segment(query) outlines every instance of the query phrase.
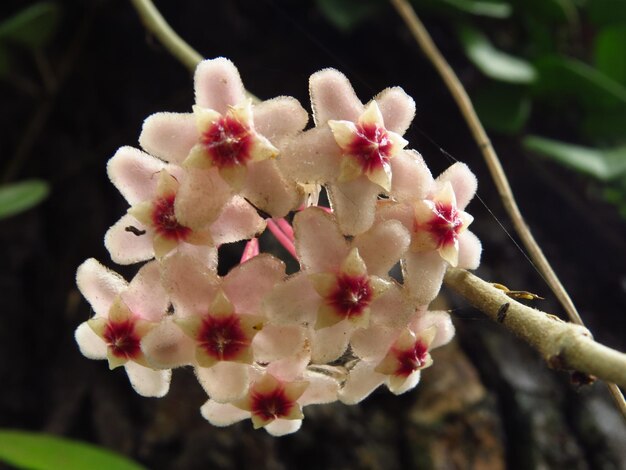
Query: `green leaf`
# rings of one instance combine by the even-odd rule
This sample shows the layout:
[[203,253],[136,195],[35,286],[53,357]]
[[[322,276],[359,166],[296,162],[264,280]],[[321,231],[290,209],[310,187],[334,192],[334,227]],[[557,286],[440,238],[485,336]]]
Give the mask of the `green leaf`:
[[12,465],[33,470],[86,470],[139,470],[144,469],[140,465],[110,451],[89,444],[49,435],[19,431],[7,431],[0,431],[0,459]]
[[384,3],[382,0],[317,0],[317,4],[322,12],[334,26],[343,31],[347,32],[353,29],[361,23],[375,15],[381,8]]
[[595,40],[594,55],[596,68],[607,76],[623,85],[626,85],[626,52],[624,48],[626,44],[626,24],[606,27],[600,31]]
[[22,10],[13,16],[0,23],[0,38],[11,41],[12,42],[33,49],[37,49],[42,47],[50,40],[57,28],[60,16],[60,10],[57,4],[50,2],[41,2],[32,5]]
[[495,80],[512,83],[523,84],[531,83],[535,80],[536,74],[533,66],[528,62],[522,59],[512,56],[494,48],[488,39],[484,34],[477,30],[468,26],[462,26],[459,30],[459,35],[466,54],[475,66],[481,70],[485,75]]
[[526,149],[543,156],[549,158],[577,171],[594,177],[602,181],[613,180],[626,172],[626,146],[603,150],[575,145],[536,136],[529,136],[523,139],[523,145]]
[[530,114],[531,106],[531,102],[527,95],[527,91],[522,87],[496,83],[490,83],[473,95],[472,100],[479,116],[484,125],[491,130],[506,134],[516,134],[522,129]]
[[534,88],[535,92],[549,98],[563,96],[573,97],[584,105],[591,109],[606,108],[614,108],[626,106],[626,88],[594,68],[578,60],[557,56],[550,56],[539,59],[535,64],[538,71],[538,79]]
[[443,0],[443,2],[463,12],[475,15],[496,18],[508,18],[512,12],[512,7],[508,2],[502,1],[469,0],[468,0]]
[[606,110],[596,110],[588,112],[583,121],[582,128],[584,135],[596,141],[615,143],[622,143],[626,142],[626,135],[624,131],[626,120],[626,107],[622,107],[618,109]]
[[45,181],[37,180],[27,180],[17,183],[0,186],[0,220],[27,210],[35,206],[45,199],[49,193],[49,185]]
[[587,3],[587,10],[589,18],[593,23],[600,26],[612,24],[626,23],[626,1],[622,0],[589,0]]

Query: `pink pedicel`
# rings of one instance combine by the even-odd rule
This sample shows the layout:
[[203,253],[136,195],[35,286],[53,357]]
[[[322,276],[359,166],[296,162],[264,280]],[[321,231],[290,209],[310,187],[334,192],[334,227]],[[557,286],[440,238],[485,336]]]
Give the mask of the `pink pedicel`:
[[368,123],[356,125],[356,133],[350,145],[345,149],[344,154],[351,155],[357,158],[362,167],[364,174],[388,164],[393,148],[393,143],[389,137],[386,129],[376,124]]
[[326,303],[334,307],[338,315],[342,316],[349,319],[360,316],[369,305],[373,297],[373,292],[367,276],[352,276],[345,274],[339,274],[337,277],[337,289],[326,298]]
[[174,210],[175,194],[171,194],[157,199],[153,202],[152,220],[155,231],[159,234],[167,238],[179,241],[186,239],[191,232],[191,229],[182,225],[177,221]]
[[118,358],[131,360],[137,358],[141,353],[140,342],[140,338],[135,329],[135,322],[129,319],[117,322],[109,320],[106,325],[103,334],[103,339],[113,355]]
[[202,348],[207,355],[219,361],[225,361],[234,360],[241,356],[244,351],[250,346],[250,341],[243,330],[241,324],[239,316],[233,313],[227,316],[213,316],[209,315],[204,317],[198,333],[197,340],[200,348]]
[[463,223],[456,208],[451,205],[446,203],[436,202],[433,208],[433,217],[426,224],[428,230],[432,235],[437,245],[437,248],[448,245],[454,244],[457,239],[460,232],[463,227]]
[[250,134],[250,129],[238,120],[228,115],[222,117],[208,127],[206,131],[202,133],[200,140],[202,145],[205,150],[211,157],[215,166],[219,168],[231,167],[237,165],[245,165],[251,157],[252,138]]

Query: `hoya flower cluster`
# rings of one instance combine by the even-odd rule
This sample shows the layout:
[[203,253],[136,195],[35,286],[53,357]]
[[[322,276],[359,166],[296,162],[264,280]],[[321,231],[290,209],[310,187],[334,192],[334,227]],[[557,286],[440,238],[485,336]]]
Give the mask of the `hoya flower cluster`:
[[[473,217],[463,211],[476,190],[476,179],[466,166],[457,162],[435,180],[421,157],[402,136],[414,118],[415,104],[400,88],[388,88],[364,105],[344,75],[330,68],[316,73],[309,79],[314,126],[307,130],[308,114],[295,98],[283,96],[257,103],[248,98],[235,65],[224,58],[201,62],[195,74],[195,104],[190,114],[158,113],[146,118],[139,140],[142,150],[121,147],[108,163],[108,175],[130,205],[126,214],[106,233],[105,244],[116,264],[144,263],[130,283],[92,258],[78,267],[77,284],[96,314],[77,328],[75,337],[85,357],[108,360],[111,369],[123,365],[135,390],[141,395],[161,397],[167,393],[172,369],[190,365],[209,398],[200,411],[212,423],[221,427],[247,418],[276,436],[294,432],[301,426],[304,406],[339,400],[349,405],[360,402],[382,383],[397,395],[416,386],[421,370],[432,364],[429,351],[448,342],[455,333],[447,313],[426,310],[440,289],[446,266],[478,267],[481,244],[468,229]],[[300,263],[300,271],[287,277],[283,261],[259,250],[258,236],[267,228]],[[248,239],[240,264],[223,277],[217,274],[219,246]],[[326,190],[331,208],[317,207],[321,190]],[[402,266],[402,282],[389,276],[392,267]]]

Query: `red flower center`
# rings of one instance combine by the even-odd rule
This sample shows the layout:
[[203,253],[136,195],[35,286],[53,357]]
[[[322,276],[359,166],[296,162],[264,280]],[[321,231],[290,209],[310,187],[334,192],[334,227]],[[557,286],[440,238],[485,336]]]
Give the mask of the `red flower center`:
[[457,210],[449,204],[437,202],[433,210],[434,214],[430,221],[427,223],[428,229],[437,243],[437,248],[447,245],[453,244],[457,238],[463,224]]
[[180,224],[176,219],[174,210],[175,194],[174,194],[158,198],[154,203],[152,215],[152,219],[155,230],[161,235],[171,239],[184,240],[191,231],[191,229]]
[[266,421],[283,417],[288,415],[295,403],[287,398],[283,387],[279,387],[268,393],[262,394],[253,391],[251,398],[252,398],[251,412]]
[[237,165],[243,165],[249,160],[252,143],[252,139],[249,127],[243,124],[239,121],[229,116],[226,116],[219,119],[211,125],[201,136],[201,142],[204,148],[211,157],[215,165],[219,168],[227,167]]
[[427,346],[418,340],[413,347],[407,350],[399,351],[395,351],[399,364],[395,374],[399,376],[408,376],[416,370],[420,368],[425,364],[428,352]]
[[251,344],[249,340],[241,327],[240,321],[236,314],[232,314],[224,317],[217,317],[209,316],[204,318],[198,336],[199,345],[203,348],[208,355],[219,360],[233,360],[246,348]]
[[105,328],[103,336],[106,343],[114,356],[122,358],[131,359],[137,357],[140,352],[140,337],[136,334],[134,321],[130,320],[126,320],[121,322],[117,322],[109,321]]
[[391,158],[392,143],[385,128],[379,126],[375,124],[356,124],[357,131],[348,149],[347,153],[358,158],[364,172],[368,172],[383,166],[388,163],[390,156]]
[[351,276],[344,274],[340,274],[337,279],[337,289],[328,297],[327,302],[333,306],[340,314],[346,318],[350,318],[361,315],[367,306],[368,307],[373,297],[373,293],[367,276]]

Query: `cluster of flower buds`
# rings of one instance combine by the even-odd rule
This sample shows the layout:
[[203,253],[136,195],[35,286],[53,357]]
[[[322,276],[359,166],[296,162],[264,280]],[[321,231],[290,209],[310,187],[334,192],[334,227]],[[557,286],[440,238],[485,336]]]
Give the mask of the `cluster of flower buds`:
[[[108,175],[130,205],[128,212],[106,233],[105,244],[116,264],[144,263],[130,283],[92,258],[78,268],[77,284],[96,314],[77,328],[75,336],[82,353],[92,359],[107,359],[111,368],[124,366],[134,389],[141,395],[161,397],[167,393],[173,367],[191,366],[209,398],[200,413],[214,425],[225,426],[250,417],[255,428],[262,427],[275,436],[292,433],[301,427],[304,406],[339,401],[356,404],[382,384],[398,395],[417,385],[421,370],[433,363],[429,351],[450,341],[455,332],[447,312],[426,310],[439,291],[447,266],[477,268],[482,245],[467,228],[473,218],[463,211],[476,190],[476,178],[463,163],[454,164],[435,180],[419,154],[402,137],[415,115],[415,102],[400,88],[387,88],[364,106],[343,74],[330,68],[316,73],[309,79],[314,126],[304,131],[310,116],[295,98],[283,96],[257,103],[247,96],[236,67],[225,58],[203,61],[195,72],[195,105],[192,113],[158,113],[146,118],[139,140],[142,150],[123,146],[108,163]],[[284,262],[269,253],[260,253],[258,237],[267,228],[300,263],[300,271],[287,277]],[[217,274],[219,246],[248,239],[239,264],[223,277]],[[321,190],[326,191],[331,208],[318,206]],[[402,268],[393,279],[389,274],[396,264]]]

